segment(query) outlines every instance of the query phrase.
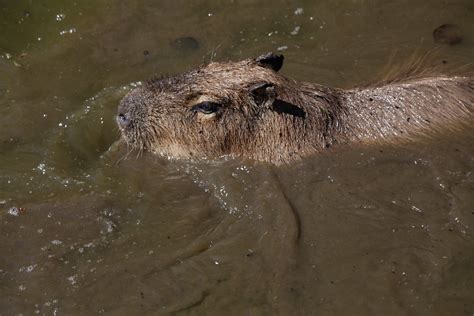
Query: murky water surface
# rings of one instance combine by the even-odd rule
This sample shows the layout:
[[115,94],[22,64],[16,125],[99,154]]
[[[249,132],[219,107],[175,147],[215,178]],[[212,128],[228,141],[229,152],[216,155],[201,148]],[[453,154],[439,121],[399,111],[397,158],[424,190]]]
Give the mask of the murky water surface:
[[[415,53],[435,52],[432,63],[448,69],[474,62],[474,4],[471,0],[333,1],[71,1],[0,1],[0,234],[0,315],[84,315],[191,314],[372,315],[474,315],[474,133],[473,122],[458,132],[399,146],[342,146],[289,166],[277,167],[237,160],[206,162],[171,161],[149,156],[122,158],[127,151],[112,148],[119,135],[114,122],[115,109],[121,97],[140,81],[152,76],[177,73],[211,59],[223,60],[244,58],[270,51],[282,51],[287,59],[282,73],[295,78],[343,87],[365,84],[381,77],[388,62],[402,62]],[[452,46],[434,44],[431,31],[443,23],[457,24],[462,31],[462,43]]]

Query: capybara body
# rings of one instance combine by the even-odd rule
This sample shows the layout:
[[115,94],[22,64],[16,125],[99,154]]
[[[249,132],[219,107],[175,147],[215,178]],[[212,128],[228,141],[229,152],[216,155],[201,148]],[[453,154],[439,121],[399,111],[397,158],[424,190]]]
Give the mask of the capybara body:
[[447,128],[472,115],[474,99],[474,77],[448,76],[421,77],[410,76],[364,88],[345,90],[292,80],[278,73],[283,63],[283,56],[270,54],[238,62],[212,63],[177,76],[152,80],[128,93],[120,103],[117,117],[118,125],[127,144],[136,149],[149,151],[176,158],[215,158],[226,155],[235,156],[278,164],[292,161],[312,153],[319,152],[335,144],[353,142],[365,143],[409,139],[432,130]]

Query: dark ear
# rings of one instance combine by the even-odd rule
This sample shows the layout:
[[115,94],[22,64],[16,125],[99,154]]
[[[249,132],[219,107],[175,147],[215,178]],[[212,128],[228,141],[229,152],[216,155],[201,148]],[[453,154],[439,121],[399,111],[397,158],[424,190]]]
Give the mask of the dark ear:
[[280,70],[283,64],[284,56],[282,55],[274,55],[272,52],[265,54],[258,57],[256,59],[257,64],[263,67],[271,69],[275,71],[276,72]]
[[273,84],[266,82],[262,82],[254,85],[250,87],[251,94],[256,104],[260,108],[265,108],[276,112],[277,113],[282,114],[282,113],[294,116],[301,118],[305,118],[306,114],[304,110],[297,106],[288,102],[281,100],[277,99],[277,95]]
[[257,106],[261,106],[269,108],[271,108],[276,98],[276,94],[274,85],[270,83],[264,82],[260,83],[258,83],[250,87],[250,91],[253,98]]

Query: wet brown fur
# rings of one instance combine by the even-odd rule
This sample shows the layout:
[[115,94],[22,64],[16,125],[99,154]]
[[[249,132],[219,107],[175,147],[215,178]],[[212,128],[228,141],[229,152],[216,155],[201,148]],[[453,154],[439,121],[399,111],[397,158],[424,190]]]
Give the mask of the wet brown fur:
[[[388,141],[407,139],[425,133],[429,130],[448,128],[457,122],[472,116],[474,100],[474,77],[449,76],[420,76],[421,71],[411,70],[395,79],[390,78],[370,87],[345,90],[292,80],[279,74],[279,56],[268,54],[255,59],[249,59],[238,62],[211,63],[178,76],[153,80],[132,91],[120,102],[119,113],[127,117],[128,126],[120,125],[123,137],[129,145],[140,150],[146,150],[177,158],[214,158],[225,155],[231,155],[279,164],[292,161],[312,153],[319,152],[336,143]],[[209,114],[196,111],[196,105],[207,101],[219,105],[217,111]]]

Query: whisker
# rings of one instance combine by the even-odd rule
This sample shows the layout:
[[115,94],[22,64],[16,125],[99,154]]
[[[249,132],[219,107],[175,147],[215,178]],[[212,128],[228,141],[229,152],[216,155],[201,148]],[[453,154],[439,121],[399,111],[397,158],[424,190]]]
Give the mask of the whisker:
[[142,156],[143,150],[143,148],[141,147],[138,152],[136,156],[136,159],[138,159]]
[[126,159],[129,154],[130,153],[126,153],[126,154],[119,158],[115,163],[115,165],[119,165],[120,163]]
[[128,158],[129,155],[133,152],[134,148],[132,146],[129,151],[127,153],[117,160],[116,165],[117,165],[127,158]]
[[210,53],[210,59],[209,63],[212,63],[213,62],[215,57],[217,56],[217,52],[219,48],[223,45],[221,44],[216,45],[218,46],[213,46],[213,47]]

